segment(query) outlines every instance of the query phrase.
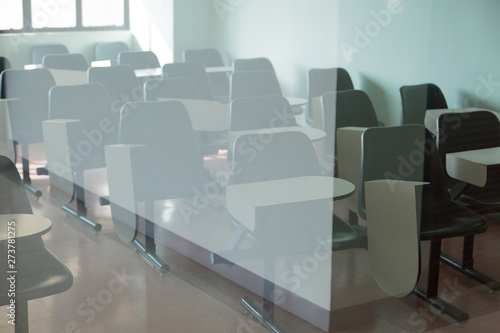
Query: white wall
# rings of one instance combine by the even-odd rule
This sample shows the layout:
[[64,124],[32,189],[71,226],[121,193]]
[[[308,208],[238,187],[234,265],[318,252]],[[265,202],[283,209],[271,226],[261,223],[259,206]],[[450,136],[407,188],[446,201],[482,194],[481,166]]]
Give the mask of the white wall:
[[174,25],[173,21],[174,11],[174,0],[130,0],[130,28],[134,38],[133,48],[143,50],[152,50],[157,56],[160,64],[173,62],[174,39]]
[[[388,124],[398,124],[400,120],[400,107],[399,86],[433,81],[441,87],[451,107],[474,105],[500,110],[500,77],[500,67],[497,60],[500,49],[500,42],[495,33],[500,30],[500,21],[497,17],[500,10],[500,2],[493,0],[470,1],[466,0],[361,0],[351,1],[329,0],[238,0],[217,0],[228,5],[218,12],[213,5],[211,13],[213,46],[227,53],[229,59],[263,56],[269,57],[273,61],[285,92],[306,97],[306,74],[309,68],[333,67],[337,66],[346,68],[351,74],[356,88],[365,90],[372,99],[379,117]],[[357,48],[358,52],[349,61],[342,50],[348,44]],[[392,10],[391,17],[383,16],[378,23],[372,12],[377,13],[388,10],[388,5]],[[364,39],[360,37],[367,28],[372,36]],[[198,0],[203,3],[212,1]]]

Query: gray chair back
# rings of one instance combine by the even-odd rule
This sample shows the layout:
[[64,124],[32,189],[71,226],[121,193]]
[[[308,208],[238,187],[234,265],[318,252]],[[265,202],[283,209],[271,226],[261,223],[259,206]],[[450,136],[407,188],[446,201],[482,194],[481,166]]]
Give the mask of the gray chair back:
[[182,77],[191,79],[196,85],[200,94],[202,99],[211,100],[215,99],[213,93],[208,76],[205,69],[201,63],[195,62],[187,62],[185,63],[175,63],[167,64],[163,66],[163,74],[162,78],[166,79]]
[[2,92],[6,98],[18,98],[20,99],[9,104],[11,124],[14,139],[20,143],[43,142],[42,121],[48,119],[48,98],[49,90],[56,84],[51,74],[47,69],[40,68],[31,70],[7,69],[0,74],[0,86],[3,87]]
[[402,104],[401,124],[420,124],[424,125],[426,110],[431,109],[446,109],[448,108],[446,100],[441,90],[437,85],[430,83],[426,84],[407,86],[403,86],[400,88],[400,92]]
[[95,61],[110,60],[113,65],[117,64],[117,60],[118,54],[122,51],[130,50],[129,49],[128,45],[120,41],[115,42],[97,43],[95,46]]
[[154,79],[147,80],[144,84],[144,93],[145,101],[156,101],[160,98],[168,98],[191,99],[201,99],[201,96],[194,81],[186,77],[176,77],[178,78],[162,79],[164,80]]
[[69,52],[66,46],[62,44],[48,44],[46,45],[34,45],[31,49],[31,58],[32,64],[42,64],[42,60],[45,55],[50,54],[68,54]]
[[42,59],[42,66],[45,68],[75,70],[85,71],[90,67],[85,57],[81,54],[46,54]]
[[[204,49],[196,49],[186,50],[183,54],[184,62],[197,62],[201,63],[205,67],[217,67],[224,66],[222,58],[220,54],[216,49],[210,48]],[[229,81],[227,73],[208,73],[208,76],[213,93],[216,96],[221,96],[227,98],[229,94]]]
[[231,75],[230,82],[230,100],[232,100],[243,97],[256,97],[278,95],[282,95],[281,87],[274,72],[263,70],[257,71],[249,71],[235,72]]
[[160,64],[156,54],[151,51],[121,51],[118,55],[118,61],[117,59],[119,65],[127,65],[131,66],[134,70],[138,69],[155,68],[159,68]]
[[263,97],[253,97],[239,98],[232,101],[230,105],[230,122],[229,131],[238,131],[278,127],[293,126],[297,125],[296,120],[290,105],[285,97],[279,96],[265,96]]
[[313,97],[319,97],[326,92],[350,90],[354,89],[353,83],[349,74],[344,68],[324,68],[322,69],[311,69],[308,73],[308,81],[307,85],[308,89],[308,104],[306,110],[306,115],[308,122],[313,122],[312,101]]

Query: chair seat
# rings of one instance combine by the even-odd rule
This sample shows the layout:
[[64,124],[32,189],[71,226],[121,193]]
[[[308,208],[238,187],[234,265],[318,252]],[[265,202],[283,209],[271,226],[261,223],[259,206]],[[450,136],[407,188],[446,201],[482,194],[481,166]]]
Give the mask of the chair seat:
[[459,198],[459,202],[467,206],[476,211],[477,211],[478,208],[479,210],[483,209],[486,211],[497,208],[496,209],[497,211],[500,206],[500,198],[495,196],[496,197],[489,196],[488,199],[492,199],[487,201],[472,197],[464,194]]
[[[282,249],[287,249],[292,253],[306,253],[320,244],[318,239],[322,239],[335,251],[358,247],[359,241],[359,232],[347,222],[333,214],[330,209],[328,200],[322,200],[314,202],[301,202],[290,204],[261,208],[258,215],[259,222],[252,234],[255,239],[261,244],[261,247],[272,251]],[[279,239],[279,235],[284,235],[283,231],[292,228],[297,231],[292,236],[288,235],[286,239]],[[326,222],[331,219],[332,223],[332,236],[329,237],[323,233],[327,230]],[[275,241],[278,237],[279,241]]]
[[424,218],[422,218],[421,225],[421,240],[426,240],[446,238],[457,237],[476,234],[486,231],[487,227],[487,223],[485,219],[476,213],[464,207],[456,205],[457,211],[455,214],[444,216],[438,219],[434,218],[431,223]]
[[228,149],[228,144],[229,140],[227,132],[195,132],[199,145],[201,151],[203,155],[217,154],[219,149]]
[[[49,250],[44,245],[40,238],[38,242],[41,247],[38,247],[36,251],[16,253],[16,298],[21,299],[28,300],[40,298],[60,293],[69,289],[73,283],[73,277],[71,271]],[[3,265],[0,287],[3,292],[0,295],[0,304],[4,305],[10,303],[10,297],[8,296],[9,284],[6,264],[8,260],[2,260]],[[16,246],[20,246],[19,241]]]
[[332,250],[335,251],[353,248],[358,247],[361,241],[360,237],[360,233],[352,226],[338,217],[333,214],[333,229],[332,246]]
[[[3,238],[0,242],[0,305],[10,304],[14,300],[16,305],[15,332],[29,332],[29,312],[28,301],[57,294],[70,289],[73,284],[73,276],[70,270],[53,254],[48,250],[43,241],[41,235],[49,231],[52,224],[46,219],[39,224],[40,220],[33,217],[29,218],[24,216],[14,217],[10,214],[28,215],[32,216],[33,212],[22,181],[15,165],[8,157],[0,155],[0,187],[3,193],[0,197],[0,213],[4,216],[3,223],[12,218],[17,219],[16,226],[27,231],[26,233],[21,232],[16,234],[15,245],[15,255],[14,262],[11,261],[12,240]],[[15,296],[11,289],[14,284]],[[16,270],[15,274],[9,273]]]
[[457,200],[462,204],[468,208],[476,212],[482,216],[488,221],[500,222],[500,198],[494,197],[489,201],[480,200],[464,194]]

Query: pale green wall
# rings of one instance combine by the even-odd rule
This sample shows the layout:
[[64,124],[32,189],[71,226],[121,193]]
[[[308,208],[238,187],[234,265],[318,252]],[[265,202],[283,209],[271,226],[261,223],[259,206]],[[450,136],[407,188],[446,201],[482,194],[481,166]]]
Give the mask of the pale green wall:
[[[353,77],[356,88],[365,90],[372,99],[379,117],[388,124],[398,124],[400,120],[400,104],[399,89],[400,85],[434,82],[441,87],[451,107],[474,104],[500,110],[500,84],[491,87],[491,92],[482,87],[481,78],[487,79],[491,76],[492,81],[500,83],[500,67],[497,60],[500,49],[500,39],[495,37],[500,29],[500,2],[495,0],[399,0],[367,0],[242,0],[238,1],[220,0],[225,3],[237,3],[221,17],[211,8],[213,45],[228,54],[228,59],[262,56],[268,57],[273,61],[285,92],[306,97],[306,78],[308,69],[339,66],[348,69]],[[397,9],[387,25],[374,34],[367,46],[360,49],[349,63],[339,48],[344,43],[355,46],[356,27],[362,30],[376,22],[371,12],[378,12],[387,8],[389,2]]]
[[203,48],[211,46],[211,11],[212,9],[210,0],[174,0],[174,61],[182,61],[182,54],[184,50],[194,48]]

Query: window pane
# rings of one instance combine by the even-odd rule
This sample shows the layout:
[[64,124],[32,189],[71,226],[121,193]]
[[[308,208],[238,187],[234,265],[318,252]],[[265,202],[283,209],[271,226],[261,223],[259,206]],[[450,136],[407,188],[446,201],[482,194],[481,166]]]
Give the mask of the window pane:
[[0,0],[0,30],[21,29],[23,28],[23,9],[22,0]]
[[31,6],[32,22],[33,28],[39,29],[40,28],[67,28],[76,26],[76,0],[31,0]]
[[82,0],[82,24],[87,27],[96,26],[122,26],[124,23],[124,0]]

